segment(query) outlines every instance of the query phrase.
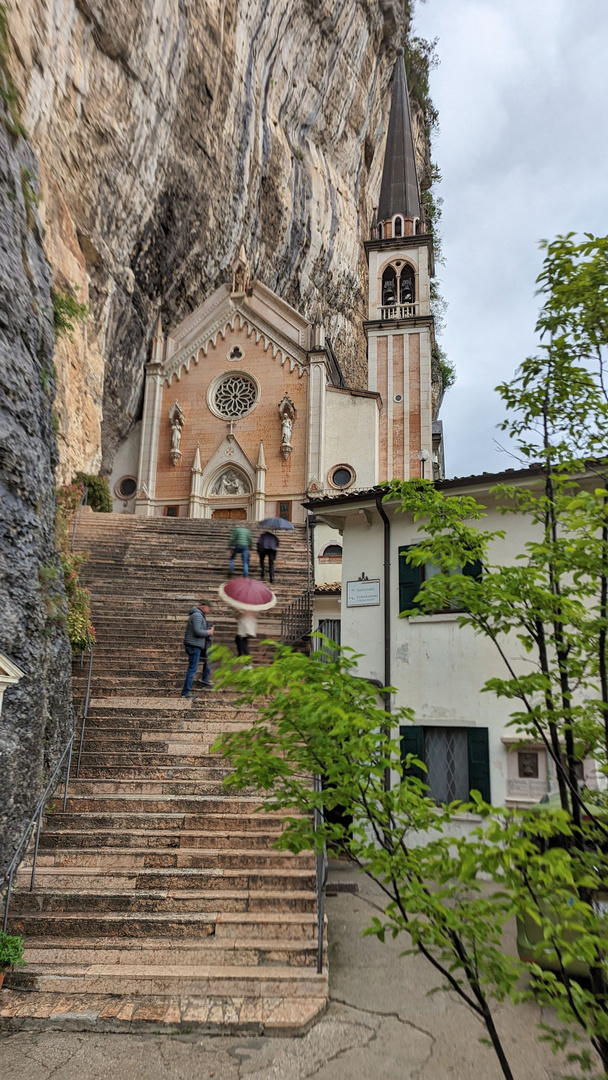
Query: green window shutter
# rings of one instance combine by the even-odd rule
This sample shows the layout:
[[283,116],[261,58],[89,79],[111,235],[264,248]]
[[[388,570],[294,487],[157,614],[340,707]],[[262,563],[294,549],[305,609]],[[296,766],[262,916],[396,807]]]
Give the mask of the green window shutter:
[[475,560],[464,565],[462,569],[462,575],[470,577],[477,581],[481,580],[483,566],[480,560]]
[[[401,760],[403,762],[408,754],[412,754],[424,763],[424,727],[416,725],[406,725],[400,727],[400,742]],[[414,776],[426,782],[426,773],[416,766],[412,767],[404,771],[404,776]]]
[[467,737],[468,760],[469,770],[469,790],[478,790],[485,801],[490,803],[490,778],[488,728],[467,728]]
[[418,610],[414,600],[420,590],[422,583],[422,566],[413,566],[407,562],[406,554],[416,545],[399,546],[399,613],[414,612]]

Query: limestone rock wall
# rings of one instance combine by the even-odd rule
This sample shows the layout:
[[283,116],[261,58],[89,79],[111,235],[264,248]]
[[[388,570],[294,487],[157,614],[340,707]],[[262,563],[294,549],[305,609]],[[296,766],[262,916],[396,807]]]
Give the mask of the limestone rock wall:
[[42,248],[41,229],[36,207],[37,167],[31,148],[22,138],[11,139],[4,123],[6,116],[0,104],[0,649],[26,673],[19,683],[5,691],[0,727],[0,876],[56,762],[72,730],[71,650],[63,624],[65,605],[62,573],[54,547],[54,471],[58,457],[52,417],[55,384],[53,365],[54,341],[50,292],[50,271]]
[[[227,269],[244,241],[255,275],[308,315],[320,298],[338,356],[352,385],[366,384],[365,343],[361,329],[366,278],[361,240],[366,238],[372,199],[378,195],[390,80],[395,51],[406,31],[406,6],[398,0],[10,0],[9,21],[12,72],[22,99],[24,120],[41,165],[41,212],[46,230],[45,242],[56,282],[80,286],[79,298],[91,304],[90,318],[57,352],[60,476],[66,480],[76,468],[110,471],[115,449],[129,431],[140,409],[144,364],[158,311],[167,325],[181,319],[227,277]],[[421,168],[429,166],[422,117],[415,112]]]

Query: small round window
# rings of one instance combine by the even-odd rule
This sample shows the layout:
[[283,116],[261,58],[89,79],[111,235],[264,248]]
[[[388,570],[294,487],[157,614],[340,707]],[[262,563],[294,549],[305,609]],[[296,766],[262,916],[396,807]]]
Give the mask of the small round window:
[[350,466],[344,465],[340,465],[335,467],[330,476],[330,481],[333,486],[342,489],[349,487],[354,482],[355,476],[354,471]]
[[232,347],[229,351],[227,355],[228,360],[233,361],[242,360],[244,353],[240,346],[237,345]]
[[117,482],[115,489],[117,496],[122,499],[129,499],[133,497],[135,493],[137,485],[135,477],[126,476]]

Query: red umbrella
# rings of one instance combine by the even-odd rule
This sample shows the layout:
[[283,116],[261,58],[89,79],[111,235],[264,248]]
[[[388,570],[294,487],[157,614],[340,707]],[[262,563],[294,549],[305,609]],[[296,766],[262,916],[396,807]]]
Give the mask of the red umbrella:
[[239,610],[260,611],[267,610],[275,606],[277,602],[275,594],[265,585],[256,579],[240,577],[232,579],[219,587],[218,592],[221,599],[230,606]]

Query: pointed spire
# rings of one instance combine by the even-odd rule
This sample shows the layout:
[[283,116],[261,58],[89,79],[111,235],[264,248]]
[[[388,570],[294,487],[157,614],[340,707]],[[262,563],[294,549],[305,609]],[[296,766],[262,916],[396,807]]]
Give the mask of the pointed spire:
[[202,469],[200,451],[200,443],[197,442],[193,466],[192,467],[192,473],[202,473]]
[[260,440],[260,444],[257,462],[256,469],[259,470],[264,470],[267,468],[265,458],[263,440]]
[[413,136],[403,50],[398,47],[392,85],[392,97],[381,188],[377,217],[379,221],[387,220],[398,212],[406,218],[420,218],[420,198],[415,159]]
[[153,338],[156,341],[164,342],[164,336],[163,331],[161,314],[159,313],[157,321]]

